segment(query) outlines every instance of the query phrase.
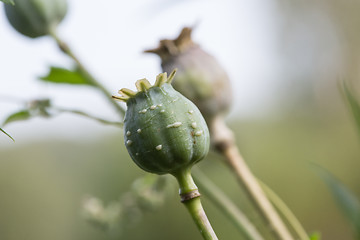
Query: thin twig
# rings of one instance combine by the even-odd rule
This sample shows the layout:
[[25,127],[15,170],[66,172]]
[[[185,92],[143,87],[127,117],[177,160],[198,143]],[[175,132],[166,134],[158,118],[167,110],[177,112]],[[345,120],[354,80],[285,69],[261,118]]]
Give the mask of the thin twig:
[[15,142],[15,141],[13,137],[10,136],[12,135],[10,135],[1,128],[0,129],[1,133],[2,132],[6,135],[14,142]]
[[124,116],[125,111],[111,96],[113,95],[98,81],[97,81],[95,77],[89,72],[70,48],[66,42],[61,39],[57,34],[55,31],[52,31],[50,35],[56,42],[59,48],[75,62],[80,71],[80,72],[89,82],[103,93],[119,114],[120,116]]
[[121,122],[117,122],[111,121],[94,116],[89,114],[82,111],[69,109],[58,108],[54,108],[54,110],[55,110],[62,113],[70,113],[86,117],[94,120],[99,122],[103,124],[110,125],[118,127],[122,127],[123,125],[123,123]]

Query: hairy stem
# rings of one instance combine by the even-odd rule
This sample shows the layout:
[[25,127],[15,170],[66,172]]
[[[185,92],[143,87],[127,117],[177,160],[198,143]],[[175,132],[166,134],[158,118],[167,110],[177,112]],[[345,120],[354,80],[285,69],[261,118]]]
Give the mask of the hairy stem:
[[193,167],[194,178],[198,184],[202,191],[227,218],[233,223],[240,233],[246,236],[246,239],[253,240],[264,240],[264,239],[254,226],[248,219],[245,214],[241,212],[235,204],[208,178],[197,168]]
[[112,99],[112,94],[98,81],[96,79],[87,69],[81,62],[79,59],[70,48],[66,42],[61,39],[57,34],[56,31],[51,31],[51,36],[56,42],[59,48],[76,63],[78,68],[79,68],[80,72],[83,76],[90,84],[94,86],[102,92],[112,105],[119,114],[120,116],[124,116],[125,111],[117,102]]
[[177,180],[180,188],[179,192],[181,197],[181,201],[185,206],[193,219],[202,236],[204,240],[218,240],[218,239],[206,215],[201,203],[200,199],[200,195],[196,186],[191,176],[190,169],[182,170],[178,172],[173,174]]
[[240,183],[245,188],[246,192],[265,220],[272,230],[277,239],[284,240],[292,240],[294,239],[284,223],[268,199],[251,171],[242,157],[235,143],[232,131],[226,126],[222,117],[217,117],[210,125],[210,129],[213,135],[213,143],[218,152],[224,156],[227,164],[234,173]]

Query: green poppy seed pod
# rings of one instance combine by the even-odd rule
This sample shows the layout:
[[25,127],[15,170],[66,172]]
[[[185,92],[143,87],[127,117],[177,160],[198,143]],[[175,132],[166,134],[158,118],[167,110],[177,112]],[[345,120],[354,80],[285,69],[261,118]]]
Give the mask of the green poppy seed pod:
[[188,169],[207,155],[209,148],[209,133],[206,123],[197,107],[190,101],[174,89],[171,85],[171,81],[175,74],[174,70],[168,78],[166,73],[159,74],[153,87],[146,79],[142,79],[136,82],[138,92],[134,92],[128,89],[122,89],[118,92],[123,96],[113,98],[127,102],[127,108],[124,121],[124,138],[126,147],[132,159],[139,167],[148,172],[159,174],[176,174]]
[[172,83],[175,89],[196,104],[209,124],[217,115],[222,114],[228,110],[232,101],[232,93],[229,78],[225,71],[215,58],[203,50],[199,45],[194,43],[191,38],[192,29],[185,26],[177,38],[173,40],[166,39],[162,40],[157,48],[144,51],[157,54],[161,59],[161,65],[164,72],[168,72],[175,68],[178,69],[177,75]]
[[66,0],[14,0],[15,4],[14,6],[9,4],[4,4],[6,15],[11,25],[19,32],[24,35],[29,37],[34,38],[50,34],[57,26],[62,20],[65,16],[67,12],[67,4]]

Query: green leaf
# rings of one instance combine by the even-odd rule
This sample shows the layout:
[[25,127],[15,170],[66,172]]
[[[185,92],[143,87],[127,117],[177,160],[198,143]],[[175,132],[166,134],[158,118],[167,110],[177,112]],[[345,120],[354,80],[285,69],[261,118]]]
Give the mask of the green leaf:
[[13,0],[0,0],[1,1],[5,3],[6,4],[16,5],[15,4]]
[[5,125],[12,122],[19,121],[27,120],[31,118],[31,115],[29,111],[27,110],[22,110],[18,112],[16,112],[14,113],[9,116],[8,117],[4,122],[3,125]]
[[343,92],[346,99],[349,105],[354,117],[358,130],[359,136],[360,134],[360,103],[358,99],[357,100],[354,94],[350,89],[346,83],[344,81],[343,86]]
[[0,129],[1,133],[2,132],[15,142],[14,138],[13,138],[6,132],[1,128]]
[[323,168],[319,166],[315,165],[316,171],[322,178],[329,188],[333,196],[339,207],[354,227],[356,233],[359,238],[360,236],[360,202],[348,188],[331,174],[330,172]]
[[92,85],[83,75],[78,69],[73,70],[69,70],[64,68],[56,67],[51,67],[49,72],[47,76],[41,77],[39,78],[42,80],[46,82],[59,83],[65,84],[86,85]]

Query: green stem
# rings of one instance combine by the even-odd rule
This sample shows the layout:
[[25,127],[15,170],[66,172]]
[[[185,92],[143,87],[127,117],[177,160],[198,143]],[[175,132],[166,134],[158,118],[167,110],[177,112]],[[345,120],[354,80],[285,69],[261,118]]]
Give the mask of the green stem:
[[4,131],[1,127],[0,130],[0,131],[4,133],[6,135],[12,140],[15,142],[14,138],[12,138],[6,131],[5,133],[5,129]]
[[218,240],[218,239],[206,215],[201,203],[200,199],[200,195],[191,175],[190,168],[185,170],[181,170],[176,173],[173,173],[179,184],[180,190],[179,192],[183,203],[187,209],[193,219],[199,230],[204,240]]
[[54,110],[56,110],[60,113],[70,113],[75,114],[89,118],[99,122],[103,124],[110,125],[118,127],[123,127],[123,123],[121,122],[117,122],[111,121],[94,116],[89,114],[82,111],[69,109],[65,109],[56,107],[54,107]]
[[263,189],[265,193],[273,204],[284,217],[288,222],[299,237],[300,240],[307,240],[310,238],[309,237],[304,229],[298,220],[292,212],[277,194],[269,187],[264,183],[258,179],[258,181]]
[[209,222],[203,208],[199,197],[197,197],[190,200],[184,202],[184,206],[185,205],[196,224],[204,239],[207,240],[218,240],[218,239]]
[[120,116],[124,116],[125,111],[117,102],[112,99],[112,94],[98,81],[96,79],[86,68],[81,62],[78,57],[77,57],[66,43],[66,42],[61,39],[57,34],[56,31],[51,31],[50,35],[56,42],[60,49],[74,61],[79,69],[84,78],[86,78],[89,83],[94,86],[102,92],[113,106],[119,114]]
[[262,240],[264,239],[254,226],[248,219],[245,214],[241,212],[235,204],[226,196],[224,192],[222,192],[204,173],[194,166],[193,170],[195,179],[202,191],[217,207],[234,225],[238,229],[240,233],[246,236],[246,239],[253,240]]
[[177,179],[180,188],[179,190],[179,194],[181,195],[190,193],[198,190],[197,186],[195,184],[191,175],[191,170],[189,169],[183,169],[185,170],[180,170],[172,175]]

